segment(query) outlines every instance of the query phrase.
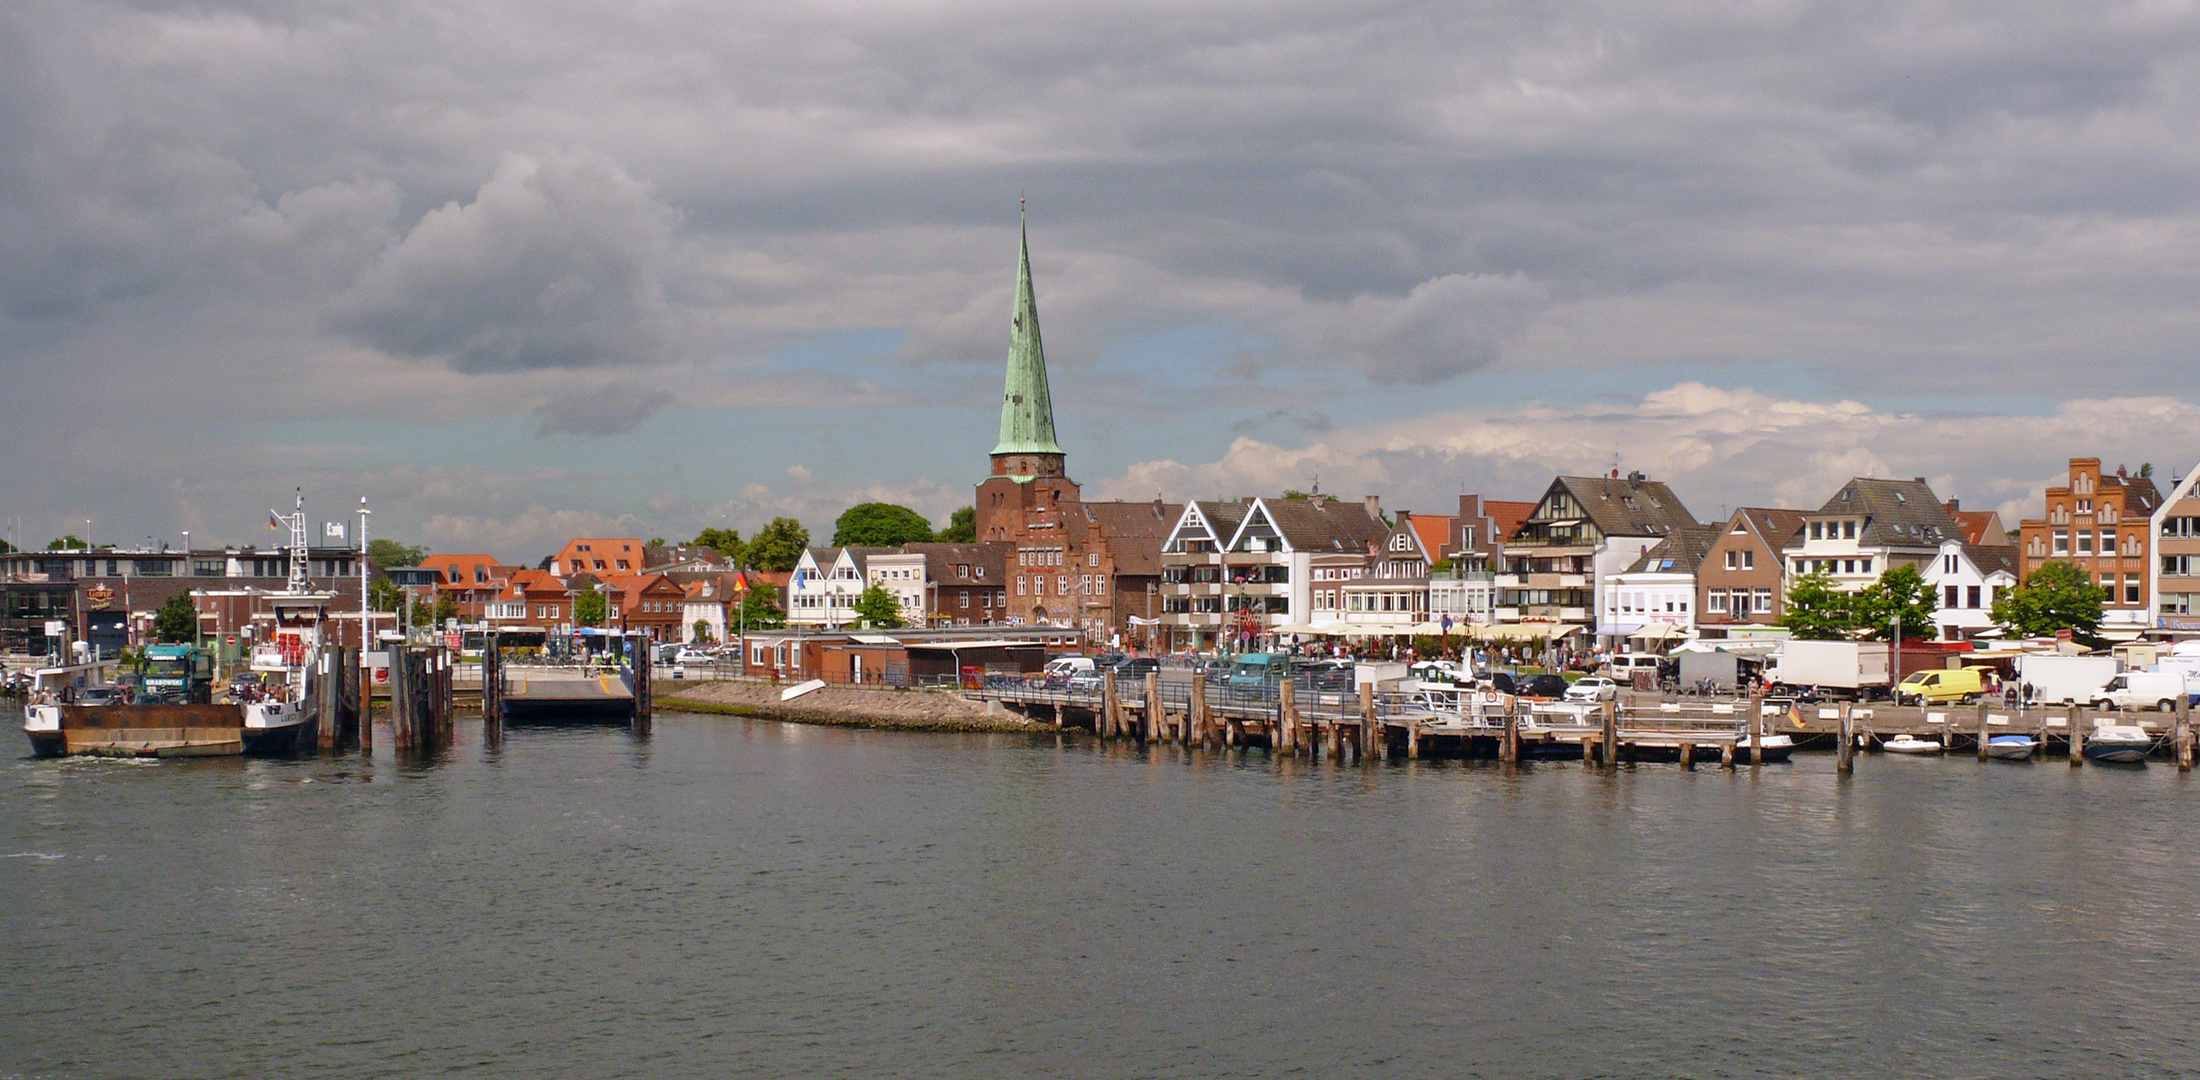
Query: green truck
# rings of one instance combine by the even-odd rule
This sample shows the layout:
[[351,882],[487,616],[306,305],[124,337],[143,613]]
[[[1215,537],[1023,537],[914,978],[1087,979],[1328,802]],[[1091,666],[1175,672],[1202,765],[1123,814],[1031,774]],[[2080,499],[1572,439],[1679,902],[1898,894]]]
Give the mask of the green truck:
[[138,666],[142,700],[189,704],[211,704],[214,666],[210,651],[196,646],[180,644],[147,645]]

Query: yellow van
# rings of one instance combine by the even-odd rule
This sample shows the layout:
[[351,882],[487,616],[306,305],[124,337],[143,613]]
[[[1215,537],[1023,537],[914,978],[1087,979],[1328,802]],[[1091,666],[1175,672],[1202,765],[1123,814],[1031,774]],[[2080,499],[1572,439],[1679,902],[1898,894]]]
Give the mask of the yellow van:
[[1975,700],[1984,694],[1980,668],[1918,670],[1904,678],[1896,689],[1895,697],[1898,704],[1947,704]]

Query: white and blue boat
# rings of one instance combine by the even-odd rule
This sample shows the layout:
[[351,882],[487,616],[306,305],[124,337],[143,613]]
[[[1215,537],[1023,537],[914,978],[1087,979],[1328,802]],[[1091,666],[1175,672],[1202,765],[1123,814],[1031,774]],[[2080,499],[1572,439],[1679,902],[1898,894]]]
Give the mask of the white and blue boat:
[[2082,753],[2087,760],[2112,763],[2144,763],[2153,746],[2154,738],[2139,725],[2105,723],[2099,725],[2086,737]]
[[2032,736],[2020,734],[1995,735],[1988,739],[1986,751],[1988,757],[2001,760],[2030,760],[2039,749],[2040,741]]

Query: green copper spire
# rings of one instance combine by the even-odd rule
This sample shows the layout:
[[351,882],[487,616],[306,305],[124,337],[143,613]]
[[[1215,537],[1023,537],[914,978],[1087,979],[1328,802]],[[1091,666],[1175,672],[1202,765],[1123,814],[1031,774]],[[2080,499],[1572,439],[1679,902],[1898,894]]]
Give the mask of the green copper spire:
[[[1027,229],[1024,225],[1022,243],[998,444],[991,453],[998,458],[1002,455],[1063,455],[1057,442],[1030,268]],[[1059,473],[1059,462],[1046,472]],[[1026,468],[1014,468],[1011,472],[1024,473]]]

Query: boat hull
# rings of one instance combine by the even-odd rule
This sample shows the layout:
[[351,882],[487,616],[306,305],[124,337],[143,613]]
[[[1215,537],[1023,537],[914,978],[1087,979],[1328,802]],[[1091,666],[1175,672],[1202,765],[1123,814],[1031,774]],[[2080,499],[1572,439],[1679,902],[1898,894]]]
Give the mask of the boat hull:
[[249,753],[291,753],[313,744],[311,714],[302,714],[276,727],[247,728],[243,705],[158,704],[89,706],[65,705],[27,710],[25,732],[37,757],[82,756],[149,758],[231,756]]
[[2010,761],[2030,760],[2038,751],[2039,745],[2037,741],[2027,739],[2016,742],[2002,742],[1990,740],[1986,749],[1987,756],[1992,759]]
[[2106,763],[2141,764],[2145,762],[2152,744],[2116,743],[2103,744],[2089,743],[2082,750],[2083,757],[2087,760]]
[[1881,749],[1888,753],[1918,755],[1930,755],[1942,753],[1945,749],[1940,743],[1921,740],[1912,740],[1894,739],[1881,744]]

